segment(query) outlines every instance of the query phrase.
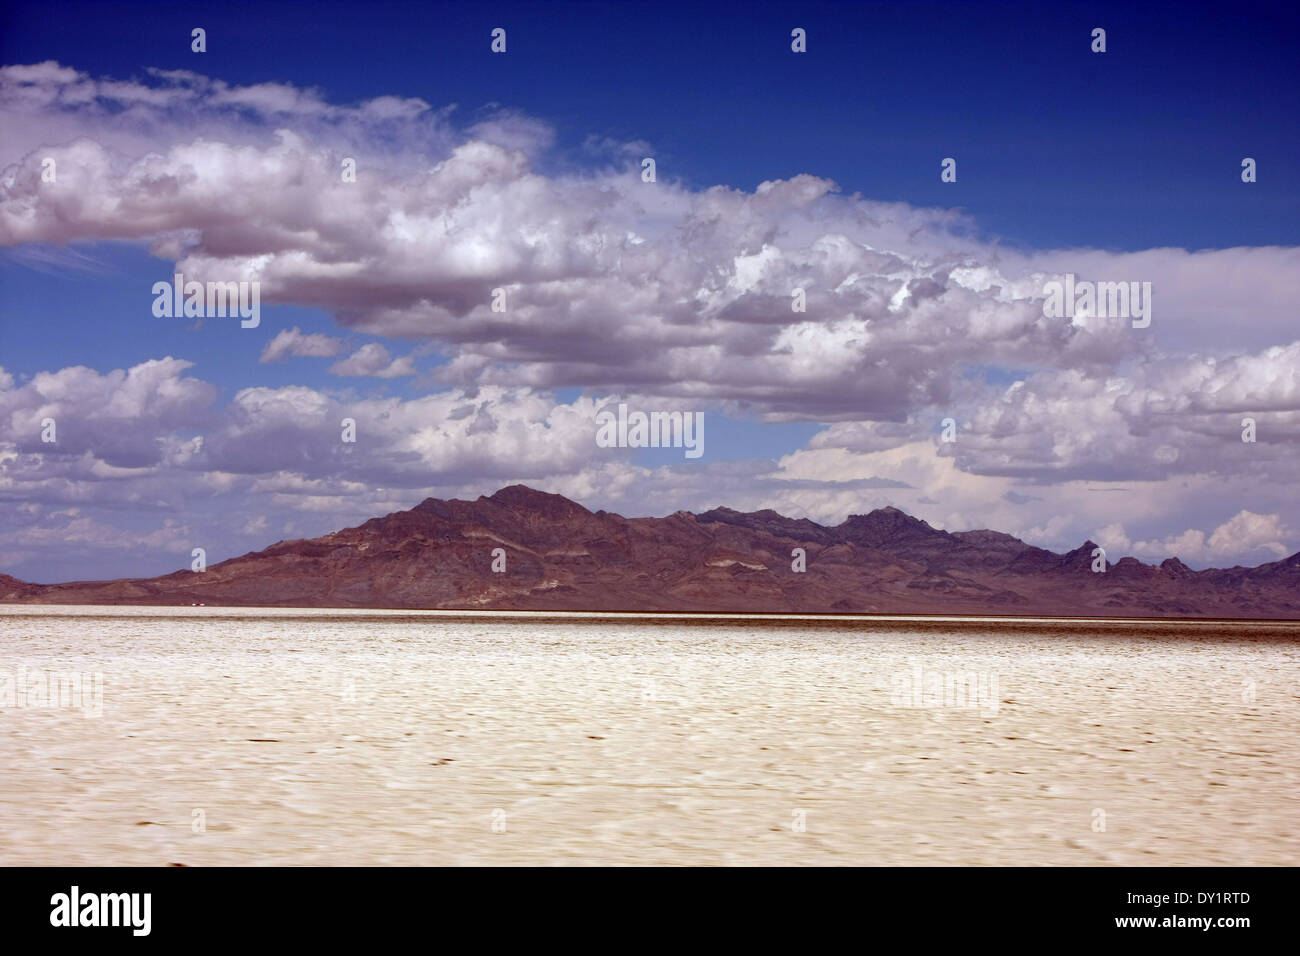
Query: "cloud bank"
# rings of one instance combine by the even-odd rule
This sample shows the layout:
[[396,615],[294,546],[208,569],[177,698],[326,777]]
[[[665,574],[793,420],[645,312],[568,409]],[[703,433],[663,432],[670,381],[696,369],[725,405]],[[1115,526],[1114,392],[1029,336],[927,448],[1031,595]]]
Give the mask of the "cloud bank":
[[[1176,550],[1191,563],[1292,550],[1300,515],[1283,490],[1300,466],[1300,340],[1293,323],[1300,248],[1016,251],[985,235],[963,214],[847,195],[813,172],[743,188],[689,189],[661,165],[658,182],[643,182],[638,161],[650,145],[603,143],[598,164],[569,168],[544,121],[505,111],[463,126],[450,109],[399,96],[339,107],[318,92],[275,83],[242,88],[185,71],[150,71],[139,80],[97,79],[61,64],[0,68],[0,244],[26,250],[109,240],[140,242],[198,281],[260,281],[263,303],[318,307],[335,317],[339,336],[283,328],[251,350],[250,362],[334,359],[328,370],[364,391],[246,387],[219,404],[217,385],[188,375],[189,359],[148,354],[148,318],[141,316],[139,365],[118,371],[54,367],[26,378],[0,377],[0,500],[46,507],[185,507],[198,494],[261,496],[278,515],[306,510],[349,516],[421,493],[529,479],[592,503],[636,512],[748,502],[831,521],[878,504],[894,504],[953,530],[991,525],[1048,546],[1070,547],[1089,534],[1146,558]],[[590,419],[599,404],[626,395],[657,407],[702,408],[726,421],[819,422],[809,445],[781,458],[656,467],[595,448]],[[1085,280],[1151,282],[1152,326],[1097,315],[1051,318],[1043,312],[1044,284],[1069,272]],[[416,378],[415,354],[438,353],[424,395],[400,399],[363,389]],[[338,442],[339,420],[352,416],[362,437],[353,450]],[[59,421],[58,450],[39,440],[41,420]],[[954,421],[956,441],[940,441],[942,420]],[[388,343],[347,344],[361,333]],[[1248,418],[1258,441],[1240,440]],[[561,403],[557,389],[583,392]]]

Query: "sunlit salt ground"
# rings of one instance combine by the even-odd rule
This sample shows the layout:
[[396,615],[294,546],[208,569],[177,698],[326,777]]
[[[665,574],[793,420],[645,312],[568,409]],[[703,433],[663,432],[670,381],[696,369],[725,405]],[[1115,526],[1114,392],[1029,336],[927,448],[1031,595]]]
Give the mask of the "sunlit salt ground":
[[[1300,856],[1300,627],[984,622],[847,622],[835,627],[736,620],[687,622],[248,610],[6,607],[0,608],[0,685],[23,674],[102,673],[102,713],[96,717],[88,680],[81,706],[33,707],[16,698],[0,712],[0,862],[7,864],[746,864],[1297,864]],[[976,675],[997,697],[972,703],[907,690],[919,666],[921,675]]]

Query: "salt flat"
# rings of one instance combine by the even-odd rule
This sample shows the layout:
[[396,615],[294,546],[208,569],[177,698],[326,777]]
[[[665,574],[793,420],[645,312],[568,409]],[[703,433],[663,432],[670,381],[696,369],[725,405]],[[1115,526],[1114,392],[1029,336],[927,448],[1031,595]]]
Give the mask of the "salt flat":
[[[1256,624],[846,619],[838,622],[657,619],[275,610],[271,609],[0,607],[0,682],[99,674],[101,705],[15,694],[0,713],[0,861],[9,864],[627,863],[728,864],[1294,864],[1300,860],[1300,627]],[[996,688],[996,699],[971,699],[961,688]]]

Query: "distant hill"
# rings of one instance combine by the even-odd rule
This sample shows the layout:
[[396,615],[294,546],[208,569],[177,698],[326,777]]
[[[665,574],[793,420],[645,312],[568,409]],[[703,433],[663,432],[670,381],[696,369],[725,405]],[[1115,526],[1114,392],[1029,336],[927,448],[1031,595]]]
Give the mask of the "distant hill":
[[[633,518],[587,509],[563,497],[516,485],[473,501],[435,499],[319,538],[288,541],[211,566],[204,572],[179,571],[157,578],[37,585],[0,574],[0,601],[25,603],[415,608],[740,612],[829,612],[1300,619],[1300,554],[1256,567],[1193,571],[1174,557],[1155,567],[1126,557],[1099,574],[1091,571],[1093,542],[1061,555],[994,531],[944,532],[893,507],[853,516],[833,528],[767,511],[743,513],[726,508],[654,518]],[[506,552],[506,572],[492,571],[494,547]],[[806,551],[806,572],[792,571],[792,551]]]

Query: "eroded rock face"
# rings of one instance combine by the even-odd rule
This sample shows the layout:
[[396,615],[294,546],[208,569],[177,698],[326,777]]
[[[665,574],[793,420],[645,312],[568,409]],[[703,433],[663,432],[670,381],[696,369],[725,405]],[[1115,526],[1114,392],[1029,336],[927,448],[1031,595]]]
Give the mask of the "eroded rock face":
[[[1244,618],[1300,618],[1300,554],[1254,568],[1191,570],[1174,557],[1155,567],[1129,558],[1094,574],[1091,541],[1062,556],[995,531],[943,532],[894,508],[880,509],[830,528],[768,510],[747,514],[722,507],[697,515],[682,511],[664,518],[632,518],[589,510],[561,496],[514,485],[474,501],[434,500],[315,539],[288,541],[211,566],[203,573],[184,571],[149,579],[34,585],[0,574],[0,602],[406,608],[756,612],[867,612],[1114,616],[1178,616]],[[792,571],[795,548],[805,550],[805,572]]]

